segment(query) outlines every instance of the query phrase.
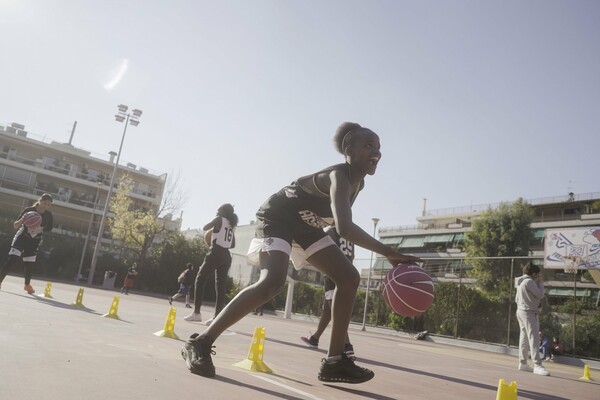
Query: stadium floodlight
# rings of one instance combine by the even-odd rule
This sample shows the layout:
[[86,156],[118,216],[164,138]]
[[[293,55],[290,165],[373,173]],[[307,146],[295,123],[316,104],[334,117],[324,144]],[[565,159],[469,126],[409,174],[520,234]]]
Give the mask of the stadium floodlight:
[[128,125],[137,126],[140,124],[138,119],[141,115],[142,111],[138,109],[134,109],[131,114],[126,112],[129,107],[122,104],[118,106],[118,113],[114,118],[119,122],[125,121],[124,128],[117,157],[113,169],[106,199],[95,245],[91,263],[90,270],[87,282],[88,286],[92,285],[95,272],[98,254],[103,236],[107,216],[110,204],[110,200],[118,169],[118,166]]

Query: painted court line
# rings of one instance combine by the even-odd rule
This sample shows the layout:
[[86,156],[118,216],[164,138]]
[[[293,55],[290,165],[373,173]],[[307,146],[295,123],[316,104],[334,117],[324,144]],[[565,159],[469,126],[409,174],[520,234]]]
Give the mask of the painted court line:
[[260,376],[255,374],[250,375],[254,377],[283,388],[290,391],[294,392],[302,396],[307,399],[320,400],[324,400],[324,399],[298,389],[292,387],[281,383],[271,379]]

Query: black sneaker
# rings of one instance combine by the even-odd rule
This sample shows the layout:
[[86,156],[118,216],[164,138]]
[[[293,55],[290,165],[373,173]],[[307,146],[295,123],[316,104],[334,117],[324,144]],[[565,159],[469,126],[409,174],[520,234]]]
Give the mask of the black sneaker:
[[214,365],[210,356],[216,354],[210,341],[205,338],[198,338],[198,333],[193,333],[190,338],[184,345],[181,351],[182,356],[186,362],[187,367],[192,373],[207,377],[214,377],[216,373]]
[[353,345],[349,343],[346,343],[344,347],[344,352],[346,355],[346,356],[350,357],[354,355],[354,352]]
[[168,297],[168,301],[171,306],[172,304],[173,298],[172,297]]
[[318,380],[325,382],[346,383],[356,384],[368,381],[374,377],[374,372],[368,369],[360,367],[354,364],[354,358],[348,357],[343,353],[341,360],[329,361],[323,358],[318,376]]
[[301,340],[311,347],[317,348],[319,343],[318,339],[311,335],[310,337],[306,337],[304,336],[300,337]]

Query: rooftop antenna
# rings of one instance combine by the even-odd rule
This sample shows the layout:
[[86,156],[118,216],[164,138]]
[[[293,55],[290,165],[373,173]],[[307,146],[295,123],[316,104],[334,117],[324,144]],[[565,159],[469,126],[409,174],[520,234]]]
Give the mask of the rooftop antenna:
[[70,137],[68,144],[71,145],[72,145],[72,140],[76,129],[77,123],[77,121],[74,121]]

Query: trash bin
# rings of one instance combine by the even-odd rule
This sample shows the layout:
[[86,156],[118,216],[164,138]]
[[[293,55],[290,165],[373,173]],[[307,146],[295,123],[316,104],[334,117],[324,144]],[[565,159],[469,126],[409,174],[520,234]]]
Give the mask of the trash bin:
[[104,279],[103,283],[102,288],[109,289],[113,289],[115,285],[116,276],[116,272],[112,271],[106,271],[104,275]]

